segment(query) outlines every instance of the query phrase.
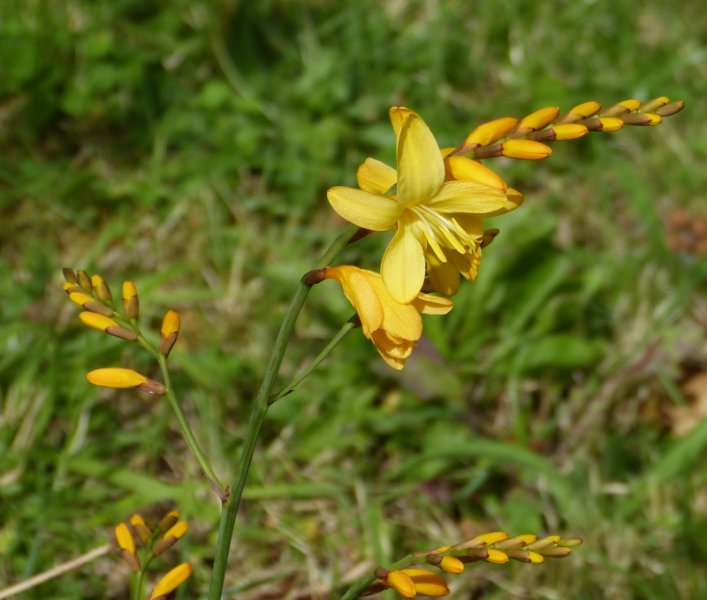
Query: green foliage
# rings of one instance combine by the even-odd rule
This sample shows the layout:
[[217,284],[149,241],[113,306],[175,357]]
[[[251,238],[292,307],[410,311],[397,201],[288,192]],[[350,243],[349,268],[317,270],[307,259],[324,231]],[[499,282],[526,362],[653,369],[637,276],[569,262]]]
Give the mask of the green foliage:
[[[458,579],[459,597],[693,598],[707,595],[704,497],[707,432],[704,419],[682,438],[673,433],[673,411],[686,378],[704,370],[705,257],[670,252],[664,225],[676,205],[703,216],[707,111],[703,98],[707,17],[701,2],[467,2],[290,0],[198,2],[10,0],[0,5],[0,298],[0,588],[103,544],[117,520],[157,503],[177,503],[193,524],[191,546],[180,549],[196,570],[180,597],[196,597],[205,591],[218,514],[166,406],[129,392],[99,391],[85,383],[85,371],[109,364],[152,369],[139,349],[81,327],[60,290],[60,266],[99,271],[117,292],[121,278],[137,281],[147,321],[155,330],[166,306],[180,310],[184,330],[173,355],[177,387],[198,438],[225,478],[238,455],[248,413],[276,328],[296,281],[340,228],[323,199],[327,186],[353,183],[356,166],[369,154],[390,161],[395,154],[386,109],[398,103],[421,113],[443,145],[454,145],[482,120],[593,99],[603,102],[665,95],[688,102],[688,110],[657,128],[634,129],[554,146],[554,156],[543,164],[491,163],[527,199],[521,209],[497,221],[502,233],[485,252],[478,281],[462,288],[448,317],[426,321],[426,337],[401,375],[385,368],[368,342],[353,333],[300,389],[273,407],[256,459],[229,583],[243,598],[283,597],[288,589],[340,587],[361,560],[385,562],[412,550],[453,542],[480,530],[548,530],[586,537],[586,544],[572,560],[544,569],[517,568],[503,572],[513,586],[495,589],[499,574],[483,566]],[[315,287],[284,368],[293,377],[352,313],[333,283]],[[127,576],[108,577],[117,559],[107,558],[24,594],[28,598],[123,598]],[[374,267],[386,240],[371,236],[347,251],[346,259]]]

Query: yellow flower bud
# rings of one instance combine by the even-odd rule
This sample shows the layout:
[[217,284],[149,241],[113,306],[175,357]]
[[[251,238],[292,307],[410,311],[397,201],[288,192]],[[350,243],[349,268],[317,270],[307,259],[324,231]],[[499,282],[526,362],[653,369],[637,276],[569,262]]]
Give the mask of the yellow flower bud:
[[62,273],[66,282],[70,284],[77,284],[78,282],[76,275],[71,268],[62,268]]
[[134,571],[139,572],[140,568],[139,560],[136,553],[135,541],[129,529],[125,523],[121,523],[114,528],[115,538],[120,549],[124,559]]
[[452,556],[443,556],[439,565],[440,568],[447,573],[454,574],[461,574],[464,570],[464,564],[461,560],[456,557]]
[[138,337],[137,333],[120,325],[112,319],[106,316],[97,313],[89,312],[81,312],[79,315],[80,320],[89,327],[129,341],[134,341]]
[[180,318],[178,313],[172,310],[168,310],[163,319],[160,332],[161,340],[159,347],[159,352],[165,356],[168,356],[177,340],[180,328]]
[[499,531],[498,531],[481,534],[471,539],[456,546],[458,549],[475,548],[481,548],[490,545],[492,545],[509,538],[507,533]]
[[511,158],[530,160],[539,160],[547,158],[552,154],[552,149],[546,145],[536,141],[520,139],[509,139],[502,143],[502,155]]
[[168,530],[163,536],[159,543],[154,547],[152,552],[154,556],[159,556],[165,552],[175,544],[188,530],[188,523],[185,521],[179,521]]
[[89,372],[86,376],[88,381],[96,386],[115,388],[132,388],[140,386],[149,381],[147,377],[133,370],[124,368],[101,368]]
[[518,125],[518,119],[511,117],[504,117],[483,124],[479,126],[468,135],[463,146],[471,147],[488,145],[509,134]]
[[171,570],[160,579],[152,591],[148,600],[163,600],[176,588],[189,578],[192,573],[192,568],[190,564],[186,563],[182,563]]
[[124,311],[127,316],[132,319],[137,319],[139,316],[139,301],[136,286],[132,281],[124,281],[122,287],[122,298]]
[[393,570],[388,572],[386,580],[389,586],[405,598],[415,598],[416,594],[416,590],[415,585],[410,577],[404,572],[400,570]]
[[650,126],[658,125],[663,121],[660,115],[653,113],[632,113],[621,116],[621,120],[627,125]]
[[568,123],[566,124],[560,124],[552,126],[551,129],[554,132],[556,141],[563,141],[576,139],[588,134],[588,129],[585,125],[579,124],[572,124]]
[[530,114],[523,118],[518,125],[518,131],[534,131],[543,128],[555,120],[559,113],[559,107],[545,107]]
[[144,543],[150,539],[152,535],[152,533],[141,515],[135,513],[130,519],[130,523],[138,536],[143,543]]
[[92,286],[90,278],[87,273],[83,270],[79,270],[76,275],[78,283],[85,291],[92,292]]
[[162,519],[158,525],[159,530],[166,532],[168,530],[178,521],[180,514],[177,510],[172,510],[167,513]]
[[509,558],[507,554],[499,550],[492,548],[488,548],[488,556],[484,560],[487,562],[494,564],[504,564],[508,562]]
[[685,101],[676,101],[663,106],[656,109],[655,113],[662,117],[666,117],[670,116],[679,112],[685,108]]
[[580,118],[588,118],[596,114],[601,110],[601,106],[598,102],[594,101],[587,101],[576,106],[569,111],[571,115],[576,115]]
[[638,108],[639,112],[644,112],[651,113],[656,111],[656,109],[660,108],[666,105],[670,102],[669,98],[665,96],[660,96],[644,103]]
[[612,132],[620,130],[624,127],[624,121],[621,119],[613,117],[600,117],[599,120],[601,126],[599,130],[603,132]]
[[114,312],[113,309],[107,306],[93,297],[85,293],[73,291],[74,292],[69,292],[69,299],[76,304],[88,311],[97,313],[108,317],[112,316]]
[[521,534],[495,543],[495,547],[502,550],[524,547],[536,541],[537,539],[537,535],[531,534]]
[[[402,573],[406,575],[412,582],[415,594],[432,597],[437,597],[446,596],[449,592],[448,586],[446,580],[438,574],[424,569],[414,568],[407,568],[402,570]],[[414,595],[404,597],[415,597]]]
[[104,280],[100,275],[94,275],[90,277],[93,291],[96,296],[105,302],[110,303],[113,301],[112,294],[108,286]]

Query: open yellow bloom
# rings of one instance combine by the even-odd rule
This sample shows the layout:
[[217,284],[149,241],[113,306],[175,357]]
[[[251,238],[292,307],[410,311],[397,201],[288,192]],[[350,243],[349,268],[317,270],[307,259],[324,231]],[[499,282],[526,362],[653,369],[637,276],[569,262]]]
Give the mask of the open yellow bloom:
[[445,314],[451,310],[452,302],[447,299],[417,292],[411,303],[400,303],[392,295],[380,274],[353,266],[344,265],[325,269],[325,279],[335,279],[340,283],[345,295],[357,311],[364,335],[373,342],[384,361],[394,369],[401,370],[422,334],[422,321],[419,313],[432,314]]
[[[328,199],[333,209],[341,216],[357,226],[374,231],[395,229],[395,233],[384,255],[381,265],[381,274],[394,299],[402,303],[411,302],[422,288],[425,276],[426,257],[434,256],[439,264],[449,262],[449,251],[464,257],[477,257],[481,238],[478,229],[478,217],[506,212],[517,205],[509,200],[504,185],[494,185],[487,179],[447,178],[445,172],[445,162],[433,134],[421,118],[410,109],[394,107],[389,113],[396,136],[397,170],[369,158],[359,171],[359,188],[335,187],[328,190]],[[472,262],[475,258],[465,258],[464,269]],[[391,189],[395,187],[395,196],[387,196]]]

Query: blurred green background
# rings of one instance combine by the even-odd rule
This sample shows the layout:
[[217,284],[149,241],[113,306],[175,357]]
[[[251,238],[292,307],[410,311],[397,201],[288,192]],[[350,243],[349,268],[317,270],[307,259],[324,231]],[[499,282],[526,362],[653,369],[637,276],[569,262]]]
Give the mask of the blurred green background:
[[[145,325],[156,329],[167,307],[181,312],[183,333],[172,356],[177,390],[199,438],[224,479],[230,479],[265,360],[295,282],[343,226],[324,200],[327,186],[355,183],[355,168],[369,154],[392,162],[395,142],[386,116],[389,105],[404,105],[419,111],[443,145],[456,145],[478,122],[541,108],[665,95],[687,101],[687,110],[656,128],[635,128],[556,145],[550,161],[489,163],[527,197],[521,209],[497,221],[502,233],[486,253],[478,281],[463,288],[449,317],[427,320],[426,336],[404,373],[391,372],[357,331],[348,337],[318,373],[272,410],[256,457],[233,551],[226,598],[332,598],[352,576],[411,552],[495,529],[583,536],[586,542],[573,558],[544,565],[475,566],[452,581],[453,598],[697,599],[707,597],[707,345],[705,161],[707,153],[707,13],[701,0],[666,3],[627,0],[523,1],[326,0],[190,1],[4,0],[0,13],[0,587],[25,578],[105,543],[113,525],[138,509],[151,516],[176,503],[192,524],[189,535],[156,568],[188,559],[195,574],[178,598],[204,597],[219,510],[183,443],[167,406],[136,394],[94,388],[85,381],[85,371],[110,364],[156,371],[139,348],[83,328],[61,290],[63,265],[101,273],[117,292],[123,278],[137,281]],[[283,367],[293,377],[352,313],[336,285],[328,282],[313,290]],[[116,557],[108,557],[24,594],[22,598],[125,598],[129,573]],[[387,239],[374,235],[348,250],[344,260],[375,267]]]

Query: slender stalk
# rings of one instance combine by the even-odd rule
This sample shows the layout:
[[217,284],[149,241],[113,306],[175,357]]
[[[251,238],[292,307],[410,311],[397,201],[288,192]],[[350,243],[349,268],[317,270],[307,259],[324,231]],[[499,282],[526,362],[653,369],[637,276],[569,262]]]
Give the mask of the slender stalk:
[[208,461],[206,456],[201,449],[177,400],[172,388],[170,375],[165,356],[157,352],[156,356],[160,366],[166,390],[165,395],[176,417],[182,431],[183,436],[206,478],[207,478],[218,491],[219,495],[223,498],[223,486],[215,472]]
[[273,395],[269,403],[271,405],[290,393],[318,367],[343,339],[350,331],[358,326],[353,318],[344,324],[337,334],[333,337],[325,347],[298,376],[281,390]]
[[[243,491],[247,480],[252,459],[262,426],[268,410],[269,402],[289,340],[293,332],[296,321],[309,292],[310,286],[300,282],[281,325],[259,390],[253,403],[250,419],[243,448],[241,452],[238,471],[232,489],[222,510],[208,600],[220,600],[223,589],[233,531]],[[358,227],[350,226],[335,240],[323,256],[317,266],[326,266],[337,257],[358,231]]]

